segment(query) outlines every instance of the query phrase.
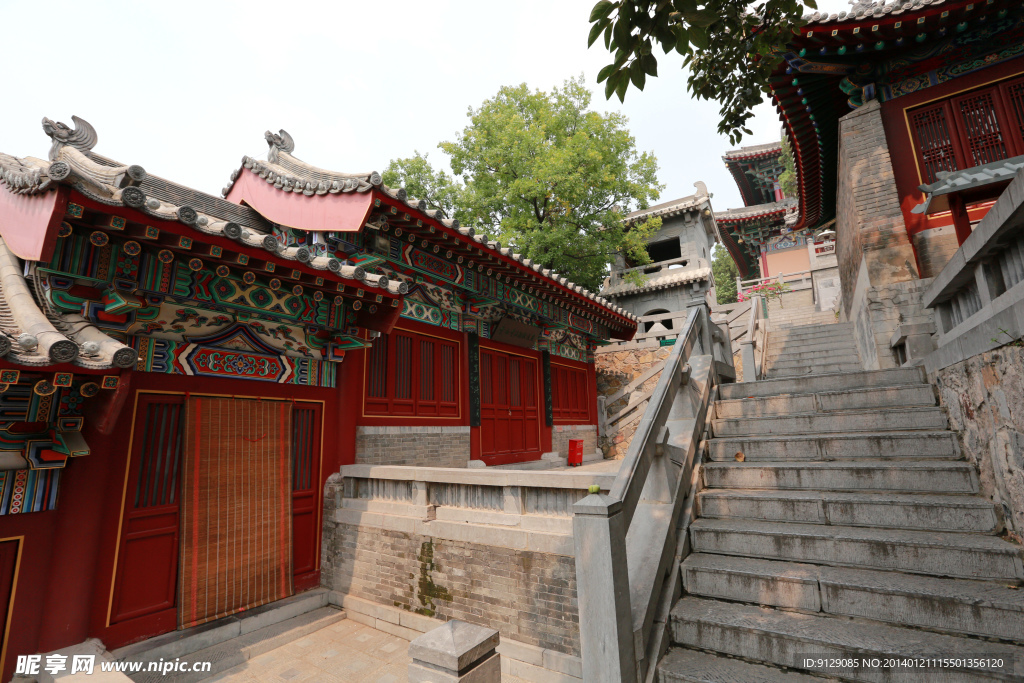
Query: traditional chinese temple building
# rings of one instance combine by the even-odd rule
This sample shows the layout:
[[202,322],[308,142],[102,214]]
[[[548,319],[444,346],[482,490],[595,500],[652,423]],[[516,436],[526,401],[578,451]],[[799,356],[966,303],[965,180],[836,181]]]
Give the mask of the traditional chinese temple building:
[[9,680],[15,655],[52,650],[96,636],[109,648],[206,622],[319,585],[322,485],[343,464],[489,465],[530,460],[566,449],[559,427],[597,424],[593,350],[611,339],[630,339],[637,321],[629,312],[463,226],[381,181],[379,173],[343,174],[316,168],[294,157],[291,136],[268,134],[268,160],[245,157],[218,198],[95,154],[96,132],[76,116],[74,128],[43,119],[53,144],[46,159],[0,155],[0,612],[4,620],[2,677]]
[[931,324],[931,313],[920,304],[927,281],[938,273],[1024,163],[1024,18],[1020,5],[1002,0],[926,0],[912,3],[859,2],[848,12],[812,15],[784,51],[784,58],[770,80],[772,94],[793,150],[799,186],[799,214],[791,229],[797,232],[835,226],[844,318],[857,324],[859,352],[868,367],[888,367],[897,361],[888,342],[900,324]]

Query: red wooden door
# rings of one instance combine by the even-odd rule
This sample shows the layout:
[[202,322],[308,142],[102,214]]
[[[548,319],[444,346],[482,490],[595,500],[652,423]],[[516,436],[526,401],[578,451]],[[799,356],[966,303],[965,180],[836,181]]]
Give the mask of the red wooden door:
[[1,680],[8,680],[13,673],[13,667],[8,667],[6,661],[11,611],[13,607],[17,575],[20,540],[16,539],[0,542],[0,672]]
[[180,469],[182,456],[182,438],[185,416],[184,397],[179,395],[139,395],[126,485],[113,597],[110,610],[110,626],[117,625],[115,640],[137,638],[174,630],[177,624],[176,592],[179,564]]
[[293,411],[292,460],[293,570],[295,592],[318,586],[319,582],[318,560],[319,554],[319,523],[318,514],[320,507],[321,415],[322,404],[296,402]]
[[481,400],[481,455],[486,456],[521,454],[539,454],[540,448],[539,402],[537,394],[537,360],[488,350],[481,350],[480,364]]

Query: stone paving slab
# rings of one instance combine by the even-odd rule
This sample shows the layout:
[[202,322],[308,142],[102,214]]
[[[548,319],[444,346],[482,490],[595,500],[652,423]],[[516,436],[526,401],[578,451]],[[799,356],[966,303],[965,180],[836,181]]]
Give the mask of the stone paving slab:
[[[369,627],[350,619],[345,619],[282,647],[277,648],[206,680],[212,683],[298,683],[322,681],[326,683],[405,683],[408,679],[408,641]],[[503,683],[527,683],[521,679],[504,675],[502,679]]]

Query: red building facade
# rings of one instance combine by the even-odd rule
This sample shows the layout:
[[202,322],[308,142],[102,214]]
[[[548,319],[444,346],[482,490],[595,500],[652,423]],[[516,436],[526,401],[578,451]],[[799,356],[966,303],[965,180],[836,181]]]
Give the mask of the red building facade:
[[383,186],[379,174],[341,174],[312,167],[295,157],[288,133],[268,134],[268,160],[245,158],[219,199],[97,155],[93,127],[76,117],[74,128],[43,119],[53,144],[47,160],[0,155],[0,609],[5,617],[2,676],[10,678],[15,655],[48,651],[97,636],[109,649],[270,602],[318,585],[324,480],[342,464],[484,465],[533,460],[560,450],[559,427],[597,425],[593,349],[611,338],[631,338],[637,322],[627,312],[396,190]]

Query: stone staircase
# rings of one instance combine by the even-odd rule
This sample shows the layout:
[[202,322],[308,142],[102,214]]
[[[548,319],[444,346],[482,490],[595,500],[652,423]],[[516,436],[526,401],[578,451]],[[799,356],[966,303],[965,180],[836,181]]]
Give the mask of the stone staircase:
[[[691,554],[680,565],[685,592],[670,612],[672,647],[657,667],[661,683],[685,681],[702,683],[841,680],[858,681],[1024,681],[1024,597],[1021,547],[999,538],[1000,521],[991,502],[979,496],[977,472],[963,458],[921,368],[808,375],[721,386],[708,447],[710,461],[703,466],[704,488],[697,499],[698,516],[690,527]],[[1007,663],[1001,670],[944,671],[817,668],[805,659],[896,656],[997,656]],[[786,341],[822,346],[805,327],[792,330]],[[846,326],[832,325],[841,337]]]
[[774,318],[772,318],[764,363],[764,373],[767,378],[791,377],[832,372],[851,372],[861,369],[862,365],[854,340],[852,323],[811,324],[779,329]]
[[835,313],[830,310],[818,311],[813,303],[799,305],[792,301],[788,301],[786,307],[780,307],[778,300],[772,300],[768,306],[768,316],[772,325],[772,329],[778,330],[807,325],[825,325],[835,323],[836,319]]

